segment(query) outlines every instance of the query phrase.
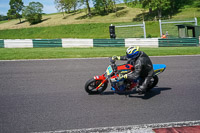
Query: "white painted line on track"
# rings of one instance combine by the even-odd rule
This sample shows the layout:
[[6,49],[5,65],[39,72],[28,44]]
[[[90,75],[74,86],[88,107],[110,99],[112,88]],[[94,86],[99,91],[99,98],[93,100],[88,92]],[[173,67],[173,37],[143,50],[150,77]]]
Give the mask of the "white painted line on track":
[[[65,60],[84,60],[99,59],[107,59],[110,57],[94,57],[92,58],[62,58],[48,59],[26,59],[12,60],[0,60],[0,62],[13,62],[28,61],[57,61],[62,60],[60,61]],[[171,55],[167,56],[149,56],[153,58],[156,57],[154,58],[161,57],[200,57],[200,55]]]
[[36,132],[33,133],[156,133],[151,129],[160,128],[164,128],[177,127],[192,126],[196,126],[200,125],[200,120],[195,120],[197,121],[185,121],[179,122],[161,123],[150,124],[134,125],[125,126],[107,127],[93,128],[83,129],[65,130],[54,131]]

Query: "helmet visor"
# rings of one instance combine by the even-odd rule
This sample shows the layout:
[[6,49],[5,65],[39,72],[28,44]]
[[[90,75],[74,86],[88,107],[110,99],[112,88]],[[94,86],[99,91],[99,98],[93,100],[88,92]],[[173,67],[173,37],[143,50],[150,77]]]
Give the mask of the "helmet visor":
[[139,55],[139,51],[129,54],[127,52],[127,58],[135,58]]

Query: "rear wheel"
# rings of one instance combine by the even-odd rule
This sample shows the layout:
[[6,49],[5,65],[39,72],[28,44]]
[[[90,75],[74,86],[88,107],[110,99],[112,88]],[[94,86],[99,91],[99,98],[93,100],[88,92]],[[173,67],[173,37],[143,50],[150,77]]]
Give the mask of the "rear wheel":
[[108,83],[106,82],[103,84],[102,85],[97,91],[96,88],[101,84],[102,80],[96,80],[93,78],[89,80],[88,80],[85,85],[85,91],[89,94],[99,94],[103,92],[107,87]]
[[159,80],[157,75],[154,75],[150,80],[150,82],[148,86],[147,91],[149,91],[156,86]]

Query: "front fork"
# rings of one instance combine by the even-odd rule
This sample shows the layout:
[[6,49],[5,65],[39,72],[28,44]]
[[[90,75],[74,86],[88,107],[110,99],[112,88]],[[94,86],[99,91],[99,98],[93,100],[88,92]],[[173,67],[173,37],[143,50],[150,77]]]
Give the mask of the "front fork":
[[98,86],[96,89],[97,91],[104,83],[108,82],[108,78],[105,77],[104,74],[100,76],[94,76],[94,79],[98,81],[98,80],[101,81],[102,81]]
[[106,81],[107,83],[107,79],[104,80],[100,83],[96,89],[97,91]]

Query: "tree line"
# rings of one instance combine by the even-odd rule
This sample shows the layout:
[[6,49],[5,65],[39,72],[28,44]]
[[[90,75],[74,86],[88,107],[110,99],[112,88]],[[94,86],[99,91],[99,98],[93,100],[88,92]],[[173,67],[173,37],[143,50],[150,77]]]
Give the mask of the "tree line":
[[[107,14],[113,12],[117,11],[116,10],[116,2],[121,0],[55,0],[55,3],[56,7],[58,10],[59,11],[64,13],[64,12],[68,13],[77,11],[77,7],[80,8],[81,6],[85,6],[87,10],[87,14],[89,17],[93,15],[91,14],[98,14],[102,15]],[[93,12],[91,9],[91,5],[90,5],[92,2],[92,7],[94,7],[94,8]]]
[[[173,15],[179,11],[179,9],[186,5],[190,5],[194,4],[196,8],[197,7],[200,7],[200,0],[55,0],[55,4],[58,10],[64,13],[64,12],[69,13],[72,11],[76,11],[77,7],[83,5],[87,8],[87,14],[88,16],[92,16],[92,14],[96,14],[103,15],[118,11],[117,10],[116,2],[122,2],[126,4],[126,5],[130,7],[134,7],[135,5],[139,4],[145,9],[149,8],[149,12],[147,13],[151,14],[157,12],[157,15],[155,15],[159,18],[162,18],[163,14],[166,15],[172,16]],[[92,3],[93,10],[91,10],[90,4]]]
[[[200,7],[200,1],[198,0],[54,0],[55,6],[59,12],[67,13],[75,12],[81,8],[85,8],[87,11],[87,16],[90,17],[93,15],[106,15],[110,13],[115,12],[117,11],[117,7],[116,4],[120,2],[124,2],[127,6],[132,7],[136,5],[140,4],[145,10],[148,9],[148,15],[152,14],[158,17],[158,18],[162,18],[164,13],[164,15],[166,15],[171,16],[178,12],[179,9],[186,5],[194,3],[196,7]],[[22,0],[10,0],[9,5],[10,5],[10,9],[8,11],[7,16],[0,15],[0,20],[9,19],[19,19],[19,20],[21,24],[21,20],[22,16],[28,21],[32,24],[37,23],[42,21],[42,13],[43,5],[39,2],[30,2],[28,6],[24,6],[24,4]]]
[[[79,9],[85,5],[85,6],[87,10],[87,14],[90,18],[94,13],[97,14],[107,14],[111,12],[115,12],[116,10],[116,1],[121,1],[119,0],[54,0],[55,6],[59,12],[63,12],[63,14],[64,16],[64,13],[68,13],[75,12]],[[43,5],[39,2],[30,2],[28,6],[24,6],[24,4],[22,0],[10,0],[9,5],[10,5],[10,9],[8,10],[7,17],[9,19],[19,19],[19,20],[21,24],[21,20],[22,16],[28,21],[32,24],[40,22],[42,19],[42,11]],[[94,10],[92,12],[91,8],[90,3],[93,3]]]
[[195,7],[200,7],[200,1],[198,0],[124,0],[124,3],[128,6],[133,7],[139,4],[145,9],[149,9],[148,14],[156,14],[156,13],[158,14],[154,16],[156,16],[160,19],[161,18],[163,18],[163,16],[169,16],[171,18],[174,14],[178,12],[180,8],[184,7],[186,5],[193,5]]

